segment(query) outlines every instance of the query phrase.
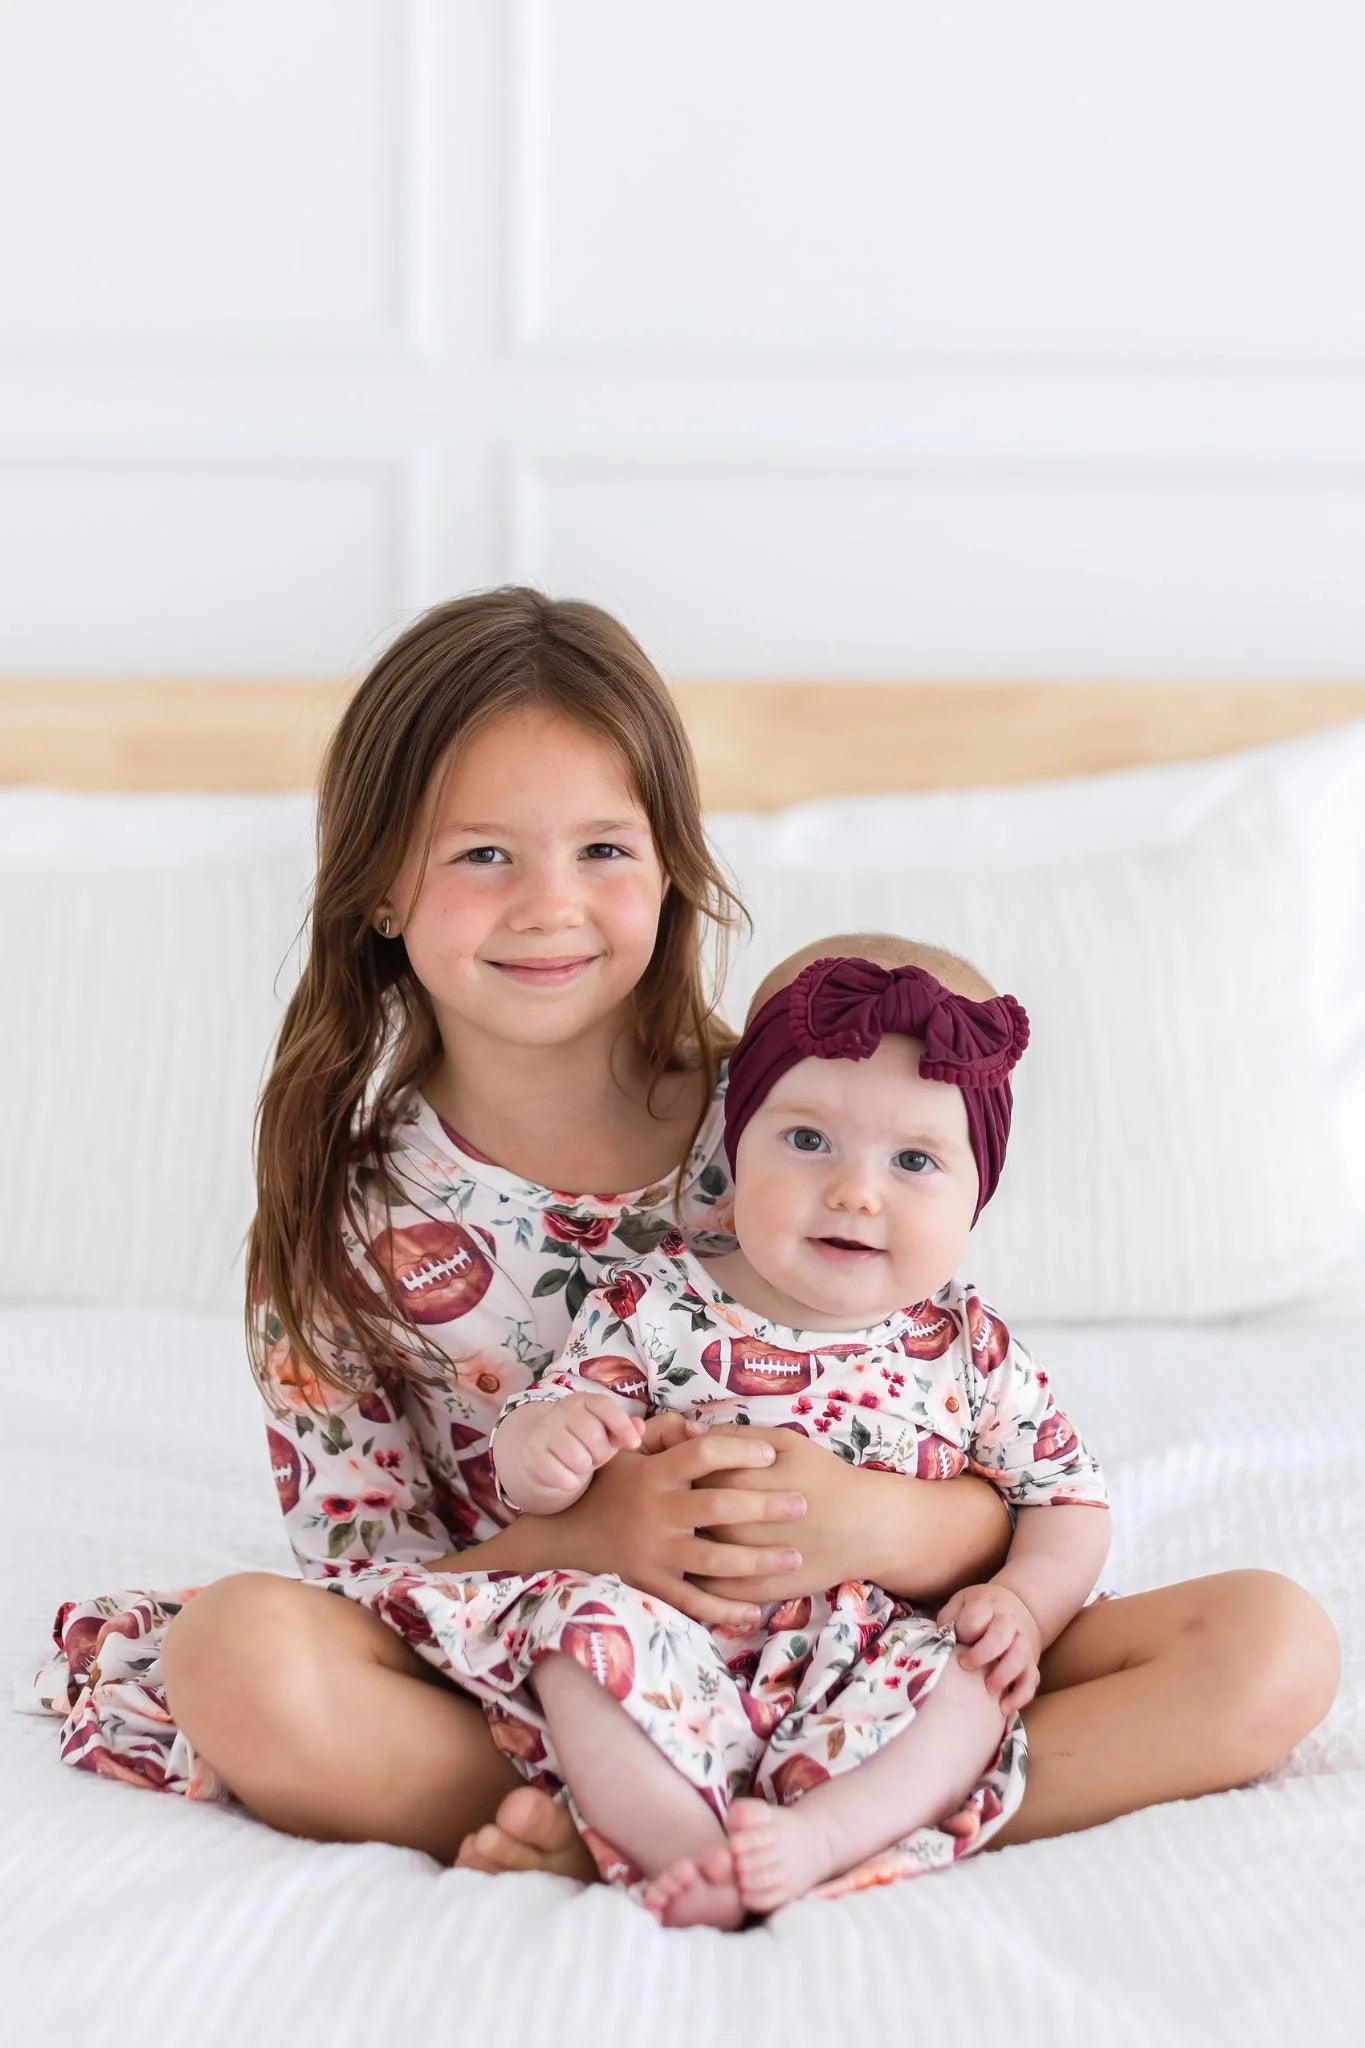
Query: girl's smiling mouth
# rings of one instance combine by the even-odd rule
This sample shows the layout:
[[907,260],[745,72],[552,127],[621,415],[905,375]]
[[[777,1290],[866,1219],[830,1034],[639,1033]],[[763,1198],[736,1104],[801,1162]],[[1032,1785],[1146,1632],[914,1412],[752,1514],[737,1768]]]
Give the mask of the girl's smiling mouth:
[[507,961],[493,960],[485,963],[526,986],[559,987],[572,982],[596,960],[596,955],[576,955],[531,961]]

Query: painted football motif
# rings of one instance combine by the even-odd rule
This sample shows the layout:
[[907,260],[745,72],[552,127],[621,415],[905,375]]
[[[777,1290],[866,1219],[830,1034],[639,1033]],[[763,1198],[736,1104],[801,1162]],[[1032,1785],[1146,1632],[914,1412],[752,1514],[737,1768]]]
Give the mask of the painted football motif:
[[813,1355],[767,1344],[755,1338],[742,1336],[714,1340],[703,1349],[700,1360],[707,1373],[732,1394],[743,1396],[789,1395],[806,1391],[815,1376]]
[[915,1477],[926,1479],[951,1479],[965,1471],[968,1463],[967,1454],[957,1445],[937,1435],[920,1437],[916,1445]]
[[576,1608],[561,1632],[559,1649],[579,1662],[618,1702],[628,1697],[634,1683],[635,1657],[629,1632],[612,1618],[612,1609],[603,1602],[589,1601]]
[[578,1375],[624,1398],[645,1402],[649,1398],[646,1379],[637,1361],[615,1354],[598,1354],[583,1361],[574,1368]]
[[892,1341],[890,1348],[918,1360],[935,1360],[945,1355],[960,1334],[957,1321],[947,1310],[932,1303],[926,1303],[907,1316],[905,1330]]
[[987,1376],[1005,1360],[1011,1341],[1009,1329],[976,1295],[968,1295],[966,1307],[968,1339],[973,1362],[979,1372]]
[[828,1780],[831,1774],[814,1758],[802,1752],[787,1758],[772,1774],[771,1787],[779,1804],[786,1806],[794,1803],[817,1785]]
[[1079,1449],[1079,1441],[1074,1427],[1066,1415],[1054,1407],[1044,1418],[1037,1431],[1034,1447],[1034,1456],[1037,1460],[1062,1458],[1076,1454]]
[[453,1222],[427,1221],[383,1232],[368,1249],[368,1258],[381,1272],[392,1274],[398,1298],[413,1321],[419,1325],[444,1324],[464,1316],[480,1302],[491,1284],[494,1268],[481,1247],[467,1231]]
[[298,1449],[276,1429],[267,1425],[267,1437],[272,1473],[282,1513],[289,1515],[299,1504],[302,1463]]

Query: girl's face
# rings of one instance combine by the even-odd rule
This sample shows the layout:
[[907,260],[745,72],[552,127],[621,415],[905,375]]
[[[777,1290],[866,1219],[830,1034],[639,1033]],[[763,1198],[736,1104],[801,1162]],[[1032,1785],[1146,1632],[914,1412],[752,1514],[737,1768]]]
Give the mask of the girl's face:
[[[584,729],[550,712],[532,709],[507,714],[459,745],[442,789],[439,777],[417,835],[383,910],[402,934],[414,972],[432,1001],[445,1045],[470,1028],[517,1046],[561,1046],[611,1020],[614,1036],[625,1005],[651,960],[666,883],[649,827],[615,751]],[[425,873],[418,884],[427,822],[434,824]]]
[[961,1090],[918,1074],[923,1042],[889,1033],[866,1061],[804,1059],[782,1076],[741,1134],[735,1165],[734,1230],[746,1262],[793,1307],[788,1319],[796,1328],[865,1329],[895,1310],[934,1296],[957,1272],[978,1199],[978,1178]]

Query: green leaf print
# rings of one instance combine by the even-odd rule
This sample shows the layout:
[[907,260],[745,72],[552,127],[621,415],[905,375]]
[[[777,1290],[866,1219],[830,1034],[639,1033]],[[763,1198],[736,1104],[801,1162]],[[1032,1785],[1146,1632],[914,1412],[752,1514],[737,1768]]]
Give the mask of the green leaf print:
[[315,1422],[311,1416],[300,1414],[294,1417],[294,1426],[296,1434],[300,1436],[310,1433],[315,1429]]
[[328,1559],[337,1559],[344,1555],[356,1537],[356,1525],[354,1521],[347,1521],[333,1526],[329,1533],[328,1544]]
[[871,1440],[871,1433],[859,1417],[854,1415],[851,1421],[850,1435],[853,1449],[859,1455],[866,1449]]
[[719,1199],[725,1193],[727,1184],[726,1175],[719,1166],[712,1162],[705,1167],[700,1175],[698,1184],[700,1192],[712,1201]]
[[566,1306],[570,1317],[576,1317],[584,1301],[591,1290],[589,1282],[580,1267],[575,1267],[569,1277],[565,1288]]
[[329,1417],[321,1433],[322,1446],[330,1456],[339,1456],[352,1448],[353,1441],[341,1417]]
[[636,1211],[626,1211],[617,1219],[613,1235],[639,1257],[652,1252],[674,1226],[668,1221]]
[[540,1298],[565,1288],[571,1276],[571,1268],[556,1268],[543,1273],[536,1282],[533,1291],[533,1298]]
[[374,1556],[384,1537],[384,1524],[376,1520],[362,1520],[359,1526],[361,1542],[369,1555]]

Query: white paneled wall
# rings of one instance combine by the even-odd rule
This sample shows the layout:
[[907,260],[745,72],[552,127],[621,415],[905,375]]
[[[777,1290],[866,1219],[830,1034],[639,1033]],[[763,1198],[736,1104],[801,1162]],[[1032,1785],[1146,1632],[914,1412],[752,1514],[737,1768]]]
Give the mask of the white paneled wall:
[[0,672],[318,673],[357,667],[421,604],[488,581],[526,578],[612,604],[669,670],[697,674],[1365,675],[1365,265],[1358,259],[1365,184],[1365,20],[1352,0],[1157,0],[1127,11],[1070,0],[844,0],[207,0],[15,1],[0,19]]

